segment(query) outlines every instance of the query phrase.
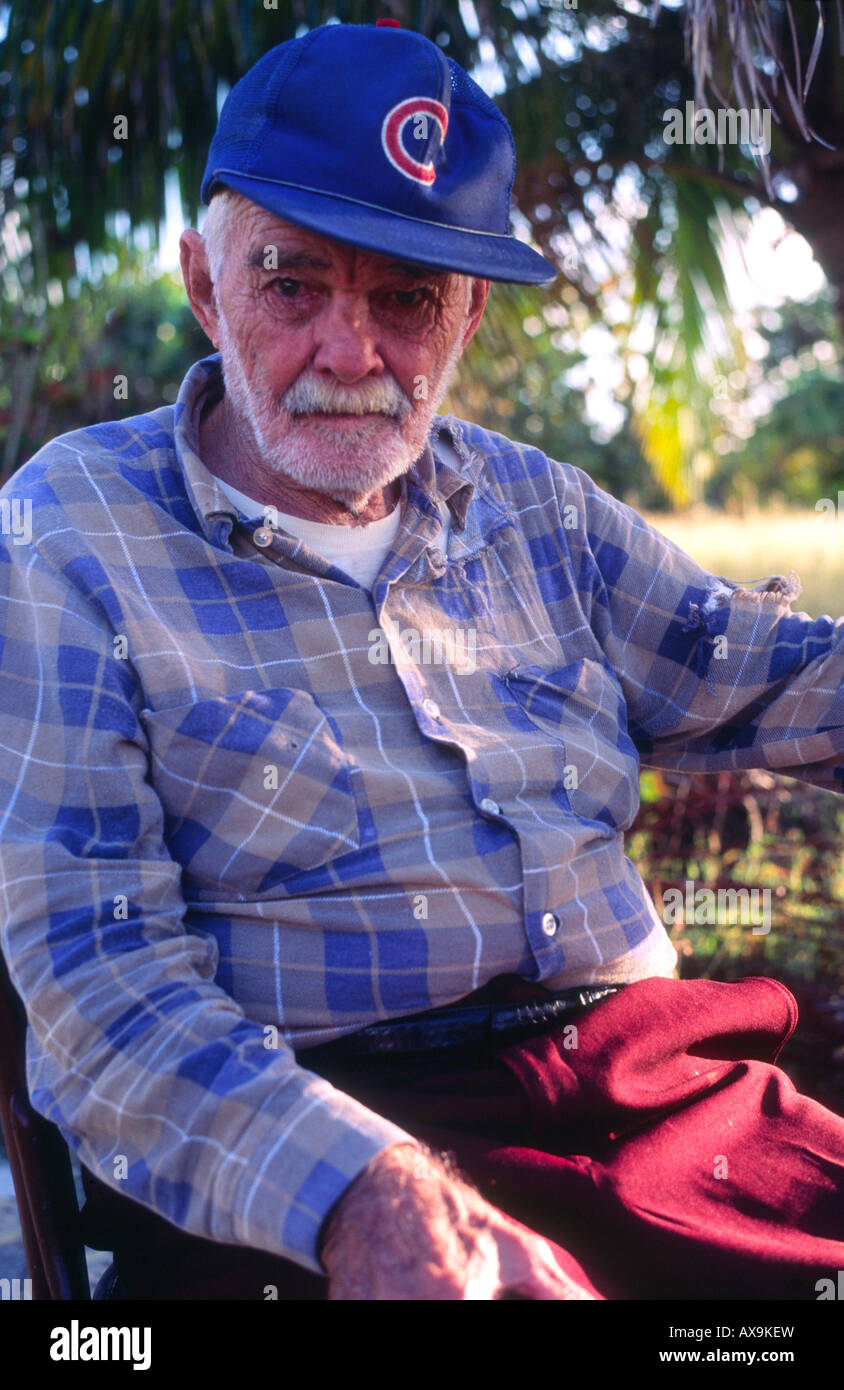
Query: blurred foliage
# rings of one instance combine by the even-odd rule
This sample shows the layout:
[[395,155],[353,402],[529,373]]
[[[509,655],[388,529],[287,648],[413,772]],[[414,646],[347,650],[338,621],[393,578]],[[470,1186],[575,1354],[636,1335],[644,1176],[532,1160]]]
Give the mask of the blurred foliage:
[[[636,505],[657,507],[665,503],[666,493],[646,464],[629,420],[616,433],[603,432],[587,419],[585,390],[568,382],[567,375],[582,368],[582,355],[577,346],[577,326],[584,327],[590,322],[588,312],[578,299],[570,310],[547,302],[547,294],[535,288],[493,284],[485,316],[441,408],[539,448],[550,457],[577,465],[616,496],[626,497]],[[518,351],[518,333],[525,346]]]
[[[0,46],[0,195],[2,199],[0,425],[5,426],[3,478],[55,427],[41,360],[54,364],[80,326],[70,307],[56,302],[62,286],[88,274],[85,265],[119,238],[127,248],[141,230],[155,239],[164,211],[165,178],[176,177],[186,215],[195,222],[202,169],[222,93],[269,47],[328,19],[368,23],[386,12],[427,36],[483,83],[504,83],[495,98],[513,127],[519,161],[514,189],[515,222],[560,268],[560,277],[541,301],[557,343],[526,333],[514,287],[497,286],[461,377],[475,418],[587,467],[608,488],[678,504],[701,497],[719,425],[709,408],[713,380],[743,368],[743,352],[726,293],[720,250],[725,231],[767,200],[799,225],[830,267],[844,234],[814,198],[805,171],[815,169],[815,146],[797,148],[786,125],[775,131],[772,196],[746,148],[669,145],[663,140],[665,110],[693,97],[693,79],[684,48],[682,12],[663,8],[653,24],[649,7],[638,0],[594,0],[573,10],[553,0],[474,0],[474,5],[434,0],[278,0],[278,9],[240,0],[16,0],[0,8],[8,27]],[[619,354],[618,433],[596,423],[588,388],[559,381],[588,323],[608,325]],[[833,45],[821,49],[810,98],[829,95],[828,109],[811,110],[812,124],[824,139],[836,135],[842,83]],[[797,13],[798,51],[811,49],[816,25]],[[121,346],[110,366],[134,379],[133,349]],[[802,189],[799,208],[778,196],[785,173]],[[91,393],[80,382],[81,425]],[[116,138],[121,117],[126,117],[128,139]],[[123,403],[111,401],[110,413],[125,413]],[[120,293],[110,278],[100,292]],[[131,406],[147,398],[138,387]],[[627,371],[635,358],[646,370]]]
[[770,932],[754,935],[748,926],[728,921],[728,913],[716,924],[682,920],[671,929],[680,956],[694,957],[696,974],[715,975],[728,958],[770,969],[772,953],[786,963],[790,971],[811,978],[825,978],[844,991],[844,959],[840,947],[840,923],[844,905],[844,863],[840,851],[844,825],[844,802],[826,792],[761,770],[696,777],[647,770],[641,774],[641,811],[627,839],[628,850],[658,905],[668,887],[684,889],[686,881],[711,889],[745,886],[771,890],[772,916]]
[[[154,276],[146,259],[115,239],[105,242],[103,258],[106,268],[93,279],[75,277],[61,290],[62,298],[49,310],[50,333],[40,342],[21,338],[19,326],[0,321],[0,361],[11,364],[0,383],[0,428],[8,441],[19,428],[19,452],[26,458],[54,435],[89,424],[154,409],[174,399],[187,366],[211,347],[193,317],[179,276]],[[33,384],[31,409],[20,413],[21,382],[29,373]],[[128,390],[115,392],[117,375],[126,375]]]
[[[800,304],[789,303],[769,317],[774,326],[760,325],[759,332],[769,347],[760,376],[761,385],[775,397],[768,408],[755,419],[753,431],[747,439],[731,438],[731,449],[716,466],[706,488],[706,499],[712,506],[725,506],[739,500],[743,507],[795,504],[814,506],[821,497],[836,498],[838,489],[844,487],[844,422],[842,418],[840,369],[841,351],[831,293],[827,291],[812,302]],[[729,424],[722,420],[726,438],[730,435]]]
[[[626,842],[627,853],[643,877],[658,909],[678,901],[663,894],[678,889],[684,904],[668,931],[678,952],[680,977],[733,980],[752,975],[771,976],[789,985],[800,1003],[802,1026],[779,1060],[801,1090],[844,1114],[844,956],[841,951],[841,923],[844,912],[844,862],[840,853],[844,826],[844,800],[820,789],[760,770],[696,777],[646,770],[641,774],[641,809]],[[759,890],[744,918],[726,895],[712,913],[699,890],[740,889]],[[763,920],[764,890],[768,890],[769,920]]]
[[707,499],[715,506],[725,504],[730,495],[740,494],[744,501],[761,505],[795,503],[813,506],[823,497],[835,498],[837,490],[844,487],[844,424],[842,420],[840,383],[818,367],[801,373],[793,388],[773,406],[768,416],[757,426],[752,439],[723,465],[707,490]]

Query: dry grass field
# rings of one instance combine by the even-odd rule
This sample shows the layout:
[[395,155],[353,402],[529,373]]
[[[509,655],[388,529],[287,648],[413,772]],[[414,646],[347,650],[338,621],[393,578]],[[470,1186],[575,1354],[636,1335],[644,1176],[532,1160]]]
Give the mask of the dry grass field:
[[643,513],[648,521],[711,572],[738,580],[754,580],[794,570],[801,580],[802,593],[791,605],[795,612],[805,611],[815,618],[825,613],[837,618],[844,613],[844,505],[833,516],[813,510],[770,511],[738,516],[703,510],[685,513]]

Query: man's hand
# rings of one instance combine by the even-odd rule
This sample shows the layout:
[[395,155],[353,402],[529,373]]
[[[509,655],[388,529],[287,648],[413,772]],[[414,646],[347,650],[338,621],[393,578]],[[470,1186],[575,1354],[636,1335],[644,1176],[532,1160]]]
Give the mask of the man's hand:
[[533,1300],[592,1299],[593,1295],[572,1281],[558,1265],[548,1242],[502,1213],[457,1175],[452,1174],[443,1158],[415,1145],[399,1144],[379,1153],[349,1187],[327,1220],[321,1252],[322,1261],[329,1278],[329,1300],[494,1300],[509,1292]]

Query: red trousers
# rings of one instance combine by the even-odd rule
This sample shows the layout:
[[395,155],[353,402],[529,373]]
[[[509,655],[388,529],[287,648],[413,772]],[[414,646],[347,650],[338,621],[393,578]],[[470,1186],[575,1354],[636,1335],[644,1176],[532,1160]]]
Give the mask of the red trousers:
[[[572,1276],[607,1299],[816,1299],[815,1282],[844,1268],[844,1119],[800,1094],[774,1062],[797,1021],[796,1003],[787,989],[774,980],[754,977],[733,984],[653,978],[636,983],[537,1037],[493,1053],[319,1061],[320,1050],[300,1053],[302,1063],[438,1149],[451,1151],[464,1173],[491,1203],[560,1246],[557,1257]],[[328,1284],[324,1278],[263,1252],[191,1238],[83,1173],[90,1198],[83,1214],[99,1248],[111,1248],[129,1298],[262,1300],[273,1285],[280,1299],[322,1299]],[[494,997],[537,997],[537,987],[513,985]]]

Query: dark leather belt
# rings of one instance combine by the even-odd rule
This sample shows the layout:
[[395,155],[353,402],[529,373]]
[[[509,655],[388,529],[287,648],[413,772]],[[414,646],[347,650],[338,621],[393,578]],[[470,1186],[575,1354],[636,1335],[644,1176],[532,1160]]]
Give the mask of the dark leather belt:
[[299,1054],[307,1067],[307,1057],[426,1053],[466,1046],[493,1045],[498,1046],[540,1033],[550,1024],[568,1014],[588,1008],[622,989],[623,985],[611,986],[579,987],[557,992],[545,999],[514,1004],[510,1003],[464,1006],[457,1004],[401,1020],[390,1020],[368,1026],[357,1032],[304,1050]]

